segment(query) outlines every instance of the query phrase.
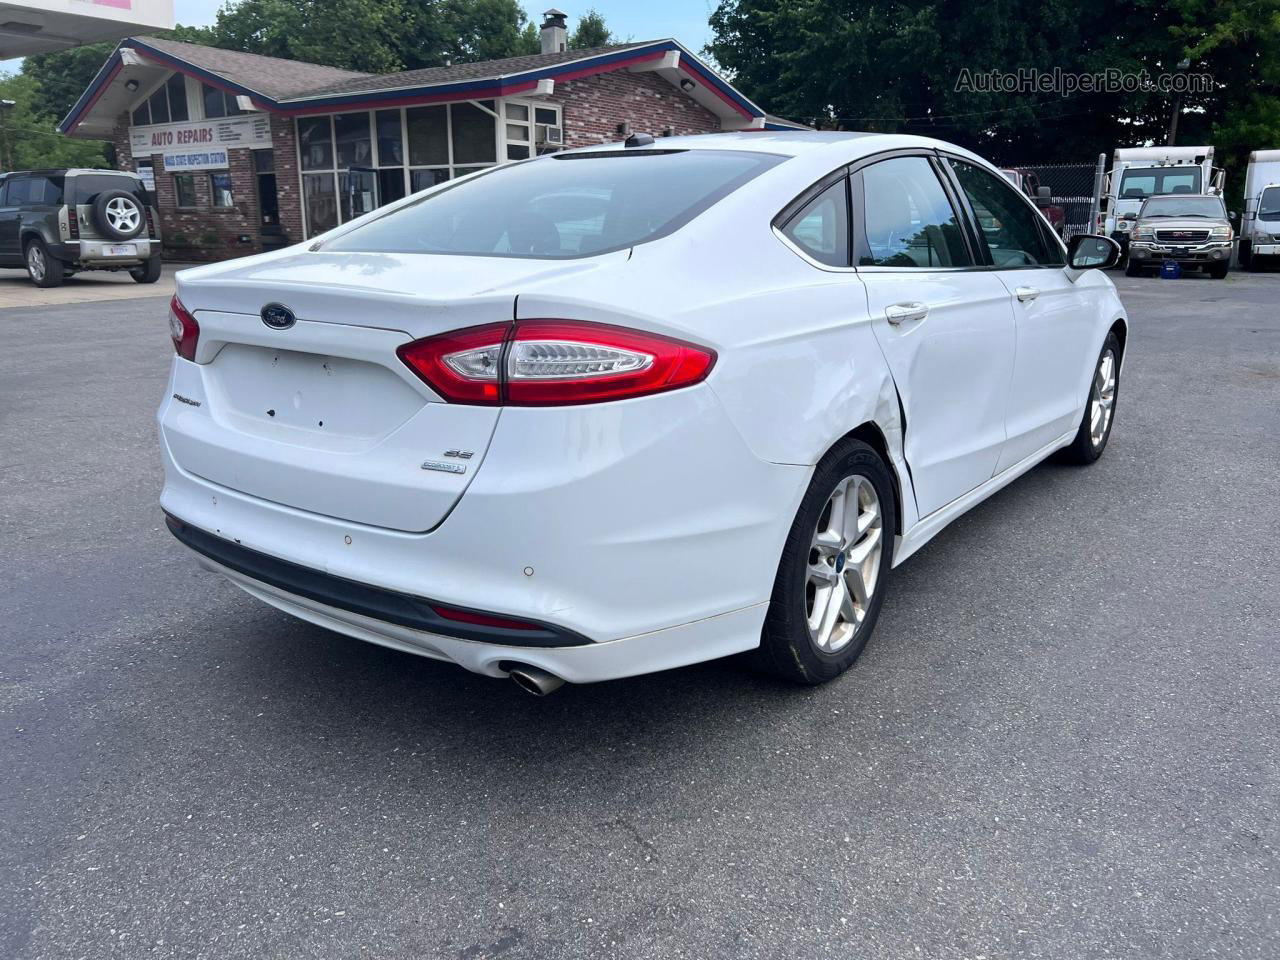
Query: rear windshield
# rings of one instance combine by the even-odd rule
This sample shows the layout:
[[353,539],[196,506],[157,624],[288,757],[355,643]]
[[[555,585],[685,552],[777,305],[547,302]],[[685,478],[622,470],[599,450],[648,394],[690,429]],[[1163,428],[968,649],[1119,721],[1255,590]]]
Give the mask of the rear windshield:
[[105,173],[103,174],[79,174],[74,177],[76,204],[92,204],[99,194],[105,191],[122,191],[136,195],[146,205],[148,201],[145,190],[141,182],[133,178],[113,174]]
[[1182,166],[1161,168],[1128,168],[1123,175],[1119,195],[1120,199],[1144,198],[1148,196],[1163,194],[1201,194],[1201,168],[1197,166]]
[[632,149],[594,153],[567,153],[502,166],[389,213],[327,243],[326,249],[365,252],[396,252],[562,259],[585,257],[623,249],[669,234],[785,157],[746,151]]

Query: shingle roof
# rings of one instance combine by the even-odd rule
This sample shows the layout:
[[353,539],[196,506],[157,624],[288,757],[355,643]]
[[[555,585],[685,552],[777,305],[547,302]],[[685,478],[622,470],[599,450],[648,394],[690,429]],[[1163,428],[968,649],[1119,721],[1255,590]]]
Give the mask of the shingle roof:
[[325,66],[151,37],[143,39],[147,46],[223,77],[243,87],[260,92],[275,99],[282,99],[328,85],[368,78],[368,74]]
[[514,57],[480,62],[419,69],[384,75],[366,76],[307,91],[308,94],[319,95],[394,89],[465,81],[495,79],[596,56],[650,45],[653,41],[645,41]]

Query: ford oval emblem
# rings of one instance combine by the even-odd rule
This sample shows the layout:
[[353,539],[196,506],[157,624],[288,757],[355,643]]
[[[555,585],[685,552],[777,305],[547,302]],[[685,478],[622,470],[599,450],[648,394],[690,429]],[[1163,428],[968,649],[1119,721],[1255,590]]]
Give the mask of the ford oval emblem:
[[272,329],[283,330],[290,328],[295,324],[296,318],[293,312],[287,307],[278,303],[269,303],[262,308],[260,315],[264,324]]

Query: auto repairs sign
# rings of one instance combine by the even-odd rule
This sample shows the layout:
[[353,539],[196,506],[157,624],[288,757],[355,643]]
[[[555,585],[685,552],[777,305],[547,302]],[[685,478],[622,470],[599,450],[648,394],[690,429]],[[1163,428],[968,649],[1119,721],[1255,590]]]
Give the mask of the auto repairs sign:
[[186,170],[205,170],[224,169],[229,166],[227,149],[222,148],[211,148],[204,150],[178,151],[173,152],[167,151],[162,154],[165,172],[180,172]]
[[[130,153],[136,158],[144,158],[154,154],[165,154],[168,168],[168,154],[178,155],[221,152],[233,147],[267,148],[271,146],[270,120],[265,115],[138,126],[130,127]],[[190,169],[209,169],[212,167],[186,167]],[[218,166],[226,167],[225,158]]]

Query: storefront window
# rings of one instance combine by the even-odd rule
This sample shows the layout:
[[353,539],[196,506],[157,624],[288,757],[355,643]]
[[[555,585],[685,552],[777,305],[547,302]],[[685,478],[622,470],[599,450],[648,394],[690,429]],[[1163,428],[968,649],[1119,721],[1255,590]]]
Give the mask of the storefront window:
[[309,235],[316,235],[337,226],[338,222],[334,177],[332,173],[303,175],[304,204]]
[[378,165],[383,167],[404,166],[404,157],[401,110],[383,110],[376,113],[378,161]]
[[446,182],[449,178],[449,170],[445,168],[437,168],[435,169],[420,169],[411,171],[411,192],[417,192]]
[[331,121],[328,116],[321,117],[298,119],[297,124],[301,166],[303,170],[328,169],[333,168],[333,143]]
[[[491,114],[475,103],[451,104],[451,120],[453,163],[480,164],[496,162],[495,122]],[[492,109],[493,101],[483,101],[483,105]]]
[[193,207],[197,206],[194,176],[190,174],[179,174],[173,176],[173,181],[177,207]]
[[212,172],[210,176],[210,192],[212,200],[212,206],[225,208],[234,207],[231,175],[227,172]]
[[537,136],[540,124],[559,126],[559,107],[544,107],[531,103],[488,100],[299,118],[296,122],[300,165],[304,173],[304,202],[308,237],[407,195],[507,160],[527,158],[544,151]]
[[448,108],[444,106],[411,108],[406,111],[406,119],[408,128],[409,162],[411,166],[444,165],[449,164],[448,121]]
[[132,123],[136,126],[173,122],[186,121],[189,117],[186,93],[185,79],[182,74],[175,73],[132,112]]
[[337,168],[342,169],[353,167],[368,167],[372,165],[372,146],[370,136],[370,116],[368,112],[335,115],[334,124],[337,152]]
[[201,85],[205,119],[215,119],[240,115],[244,113],[238,106],[236,95],[203,83]]

